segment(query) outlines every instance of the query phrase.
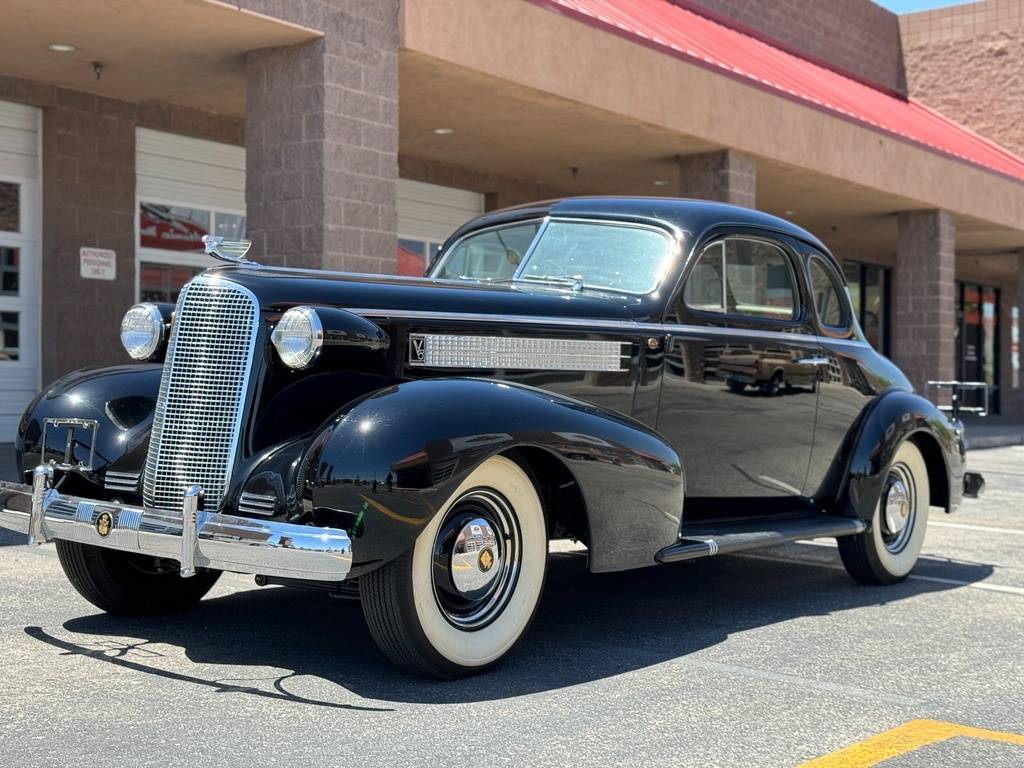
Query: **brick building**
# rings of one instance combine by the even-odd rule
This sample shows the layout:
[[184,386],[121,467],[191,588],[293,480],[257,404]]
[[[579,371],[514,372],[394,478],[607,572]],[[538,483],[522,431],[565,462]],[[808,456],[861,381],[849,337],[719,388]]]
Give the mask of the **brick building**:
[[[821,236],[843,261],[864,329],[920,383],[930,378],[988,379],[1005,416],[1024,417],[1013,330],[1024,295],[1024,166],[1020,84],[1023,0],[990,0],[899,18],[866,0],[756,2],[752,0],[487,0],[243,0],[230,4],[208,0],[51,0],[44,15],[32,0],[9,0],[0,69],[0,442],[38,386],[75,367],[124,361],[116,330],[124,309],[139,298],[172,300],[181,284],[208,263],[196,245],[206,231],[250,237],[256,258],[272,263],[388,273],[420,271],[441,240],[461,222],[484,210],[564,194],[668,194],[730,200],[790,218]],[[835,99],[820,97],[825,83]]]

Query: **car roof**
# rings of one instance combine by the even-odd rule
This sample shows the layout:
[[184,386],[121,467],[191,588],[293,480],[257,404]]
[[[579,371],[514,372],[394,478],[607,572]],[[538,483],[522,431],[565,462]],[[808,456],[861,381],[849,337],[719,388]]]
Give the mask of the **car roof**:
[[482,215],[463,225],[451,237],[450,242],[472,230],[511,221],[544,216],[594,218],[607,217],[668,225],[696,237],[711,227],[721,225],[747,226],[776,231],[809,243],[823,252],[831,255],[826,246],[813,234],[785,219],[763,212],[739,206],[712,201],[661,197],[581,196],[542,201],[503,209]]

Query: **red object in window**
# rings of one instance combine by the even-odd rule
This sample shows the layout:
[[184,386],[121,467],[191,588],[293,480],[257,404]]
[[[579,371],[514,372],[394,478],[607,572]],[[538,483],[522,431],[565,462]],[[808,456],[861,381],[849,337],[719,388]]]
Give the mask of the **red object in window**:
[[399,245],[397,249],[397,263],[396,274],[402,276],[413,276],[422,277],[425,271],[424,264],[424,258],[422,254],[414,252]]
[[537,4],[733,78],[888,135],[1020,181],[1024,181],[1024,160],[992,141],[977,134],[923,104],[871,86],[750,35],[663,0],[531,0]]
[[153,248],[182,251],[203,251],[204,247],[201,238],[209,233],[207,229],[186,218],[176,215],[165,206],[143,203],[140,206],[140,246],[144,248]]

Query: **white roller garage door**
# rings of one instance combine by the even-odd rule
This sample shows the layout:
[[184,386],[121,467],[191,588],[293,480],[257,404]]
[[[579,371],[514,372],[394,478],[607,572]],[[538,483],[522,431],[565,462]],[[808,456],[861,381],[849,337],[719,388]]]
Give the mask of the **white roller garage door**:
[[39,362],[40,246],[39,131],[39,109],[0,101],[0,443],[13,441],[19,416],[40,386]]

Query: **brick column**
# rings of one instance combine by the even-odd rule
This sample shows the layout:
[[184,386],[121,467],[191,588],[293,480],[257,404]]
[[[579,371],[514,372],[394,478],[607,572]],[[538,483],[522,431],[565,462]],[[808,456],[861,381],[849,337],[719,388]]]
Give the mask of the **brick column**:
[[324,0],[284,6],[294,21],[322,29],[326,35],[320,40],[300,45],[250,52],[246,60],[247,94],[246,142],[247,154],[246,193],[249,229],[254,255],[270,263],[369,272],[393,272],[396,264],[397,230],[396,196],[398,139],[398,88],[399,0]]
[[898,233],[893,302],[893,358],[908,377],[917,391],[924,394],[927,380],[953,379],[955,367],[955,226],[953,215],[947,211],[929,210],[925,211],[902,212],[898,216]]
[[[54,102],[43,110],[42,141],[42,197],[43,201],[41,343],[42,381],[47,382],[78,367],[116,364],[127,361],[118,336],[121,317],[134,300],[135,240],[135,110],[133,105],[85,93],[56,88]],[[80,247],[108,248],[116,252],[116,280],[83,279],[80,274]]]
[[732,150],[724,150],[703,154],[681,156],[679,162],[679,194],[684,197],[713,200],[752,208],[756,208],[756,158]]

